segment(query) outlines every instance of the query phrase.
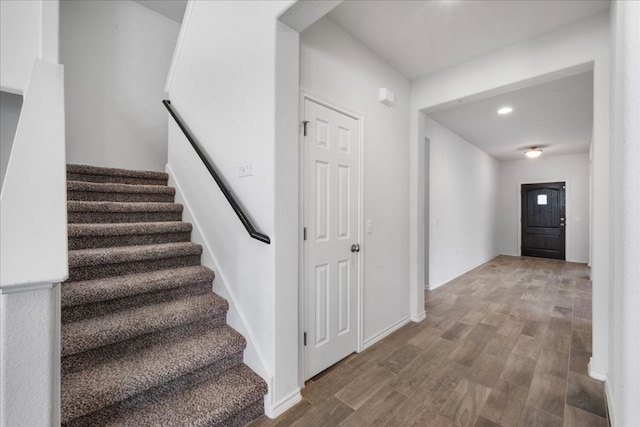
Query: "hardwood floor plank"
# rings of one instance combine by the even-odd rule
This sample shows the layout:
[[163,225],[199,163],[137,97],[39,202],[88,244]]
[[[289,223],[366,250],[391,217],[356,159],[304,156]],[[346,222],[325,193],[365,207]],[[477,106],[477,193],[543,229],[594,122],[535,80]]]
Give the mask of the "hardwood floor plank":
[[469,379],[476,382],[491,388],[497,381],[505,365],[506,361],[484,353],[481,353],[471,367],[470,371],[471,375]]
[[379,426],[384,426],[399,408],[402,403],[407,400],[406,396],[398,392],[387,386],[385,386],[376,393],[370,398],[356,411],[343,421],[340,425],[344,427]]
[[517,426],[523,410],[528,393],[527,389],[500,379],[494,386],[484,406],[481,411],[481,416],[485,417],[503,426]]
[[563,416],[566,385],[566,381],[551,375],[542,373],[535,373],[531,385],[527,399],[526,404],[542,410],[562,418]]
[[297,427],[316,427],[337,426],[354,412],[354,410],[333,396],[320,404],[311,408],[306,414],[297,421],[290,425]]
[[563,427],[563,419],[559,417],[539,409],[526,405],[525,406],[519,427]]
[[565,353],[561,353],[551,348],[543,347],[540,353],[536,367],[536,372],[544,373],[556,376],[562,379],[566,379],[568,372],[568,361],[569,355]]
[[525,335],[520,335],[513,350],[513,353],[529,358],[533,360],[537,360],[542,344],[542,340],[537,338],[532,337]]
[[504,369],[500,377],[500,378],[525,388],[528,389],[531,383],[535,371],[536,361],[530,359],[530,358],[512,353],[512,354],[507,361]]
[[385,359],[379,363],[380,366],[394,373],[397,373],[405,367],[417,357],[420,352],[420,349],[409,344],[405,344],[392,353]]
[[473,426],[480,414],[480,411],[484,405],[491,391],[491,389],[474,382],[464,379],[463,378],[456,388],[446,401],[439,413],[441,415],[453,421],[459,426],[464,427],[469,426]]
[[566,405],[564,415],[565,413],[563,427],[608,427],[607,419],[582,410],[571,405]]
[[359,376],[350,382],[334,395],[340,400],[355,410],[359,409],[363,404],[381,388],[385,386],[395,374],[379,366],[375,365],[365,371]]
[[588,364],[591,357],[591,352],[577,351],[579,350],[572,349],[570,355],[570,360],[569,371],[585,375],[588,375]]
[[568,385],[566,399],[567,404],[571,405],[601,417],[607,417],[604,401],[604,393],[603,384],[587,376],[571,372],[568,374]]
[[318,381],[313,383],[306,387],[301,392],[303,397],[313,404],[318,404],[328,399],[352,381],[362,374],[361,370],[348,364],[340,366],[336,369],[322,378]]

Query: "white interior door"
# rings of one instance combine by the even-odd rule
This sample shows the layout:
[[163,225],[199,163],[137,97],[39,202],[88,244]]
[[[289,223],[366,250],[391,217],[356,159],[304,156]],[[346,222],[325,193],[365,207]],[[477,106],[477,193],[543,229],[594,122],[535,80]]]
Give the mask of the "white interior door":
[[358,159],[359,153],[359,127],[358,120],[305,98],[304,115],[307,122],[304,146],[305,166],[304,225],[306,229],[304,272],[305,288],[305,327],[306,335],[305,358],[305,379],[310,378],[353,352],[357,350],[359,225],[358,199],[359,183]]

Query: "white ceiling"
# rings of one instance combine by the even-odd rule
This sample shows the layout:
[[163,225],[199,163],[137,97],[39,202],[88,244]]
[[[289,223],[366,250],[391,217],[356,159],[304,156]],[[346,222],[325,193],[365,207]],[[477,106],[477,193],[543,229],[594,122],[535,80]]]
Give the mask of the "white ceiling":
[[[592,134],[593,106],[593,72],[590,71],[561,79],[434,112],[427,113],[430,117],[474,145],[501,161],[523,159],[523,152],[527,147],[536,146],[543,148],[543,156],[588,152]],[[507,115],[498,115],[497,110],[505,105],[513,108],[513,112]]]
[[402,73],[412,80],[472,59],[496,50],[569,24],[606,10],[609,6],[609,1],[593,0],[512,0],[486,1],[466,0],[397,1],[375,0],[371,1],[346,1],[329,13],[332,19]]
[[181,23],[183,19],[185,10],[186,10],[187,0],[133,0],[136,2],[176,22]]

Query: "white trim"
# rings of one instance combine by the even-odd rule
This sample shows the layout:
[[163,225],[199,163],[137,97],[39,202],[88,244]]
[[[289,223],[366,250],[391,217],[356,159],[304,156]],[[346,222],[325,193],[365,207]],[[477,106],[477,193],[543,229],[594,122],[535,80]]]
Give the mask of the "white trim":
[[52,290],[54,302],[54,315],[55,325],[53,329],[52,346],[52,371],[52,425],[61,425],[61,347],[61,288],[60,283],[55,283]]
[[[359,128],[358,154],[358,166],[359,170],[358,177],[358,241],[361,247],[358,259],[357,321],[357,333],[356,352],[364,351],[364,312],[363,307],[364,293],[363,289],[364,281],[364,259],[366,252],[366,246],[364,240],[364,184],[364,115],[336,105],[319,97],[306,88],[300,87],[299,117],[300,124],[305,118],[304,101],[308,100],[357,120]],[[306,328],[305,295],[305,260],[304,241],[300,238],[299,277],[299,336],[301,337]],[[300,149],[299,154],[299,212],[300,236],[302,236],[305,225],[304,217],[305,207],[304,189],[305,171],[305,148],[303,132],[299,132]],[[303,388],[305,379],[305,347],[302,339],[299,339],[299,385]]]
[[492,256],[489,258],[465,270],[454,275],[449,278],[434,285],[429,287],[428,290],[430,291],[434,290],[463,275],[469,272],[494,259],[501,254],[497,254]]
[[410,316],[406,316],[401,319],[397,322],[389,327],[379,332],[367,340],[363,343],[363,347],[359,351],[359,352],[363,351],[389,335],[397,330],[411,321],[409,317]]
[[416,316],[411,316],[410,320],[417,323],[421,322],[426,319],[426,311],[423,311]]
[[543,180],[536,180],[518,181],[517,195],[518,193],[517,202],[518,200],[517,213],[517,225],[518,229],[517,234],[517,252],[518,256],[522,256],[521,240],[522,228],[521,224],[522,218],[522,203],[521,186],[524,184],[540,184],[549,183],[564,182],[565,188],[565,256],[565,262],[577,262],[581,263],[584,261],[577,261],[568,259],[567,254],[571,251],[569,251],[571,239],[570,239],[572,227],[568,226],[569,222],[568,220],[570,211],[569,206],[570,206],[568,194],[570,186],[570,180],[566,179],[559,179],[555,180],[551,179],[545,179]]
[[588,372],[590,377],[599,381],[607,382],[607,375],[592,369],[592,363],[591,363],[593,358],[590,358],[588,365]]
[[611,382],[605,381],[604,387],[605,401],[609,422],[609,426],[615,426],[614,414],[611,399],[611,397],[613,394],[610,383]]
[[[175,188],[176,192],[175,197],[184,205],[183,216],[183,222],[187,219],[193,224],[192,239],[201,241],[203,248],[203,253],[202,260],[204,265],[207,255],[211,260],[214,266],[210,266],[215,272],[216,278],[223,286],[229,297],[230,310],[235,310],[242,324],[244,331],[240,331],[248,343],[245,352],[250,351],[256,355],[261,366],[248,366],[262,376],[269,386],[269,393],[273,393],[273,375],[263,353],[256,343],[255,335],[232,289],[228,284],[229,283],[223,271],[219,267],[219,263],[206,236],[200,231],[202,228],[189,203],[185,198],[180,184],[172,170],[171,166],[167,162],[165,169],[168,174],[171,182]],[[270,400],[265,398],[265,406]],[[248,364],[245,356],[245,363]]]
[[180,57],[185,37],[186,37],[186,29],[188,28],[193,8],[195,1],[188,1],[184,16],[182,21],[170,67],[164,89],[164,93],[168,98],[169,93],[176,70],[178,61]]
[[277,402],[272,402],[270,408],[268,408],[266,403],[268,399],[265,398],[265,415],[270,418],[273,419],[279,416],[302,400],[302,396],[300,392],[300,389],[296,389],[291,393]]
[[11,284],[4,287],[0,287],[0,294],[12,294],[21,292],[38,291],[36,290],[50,289],[56,286],[56,284],[64,281],[69,277],[66,274],[64,277],[56,279],[48,280],[44,282],[27,283],[19,284]]

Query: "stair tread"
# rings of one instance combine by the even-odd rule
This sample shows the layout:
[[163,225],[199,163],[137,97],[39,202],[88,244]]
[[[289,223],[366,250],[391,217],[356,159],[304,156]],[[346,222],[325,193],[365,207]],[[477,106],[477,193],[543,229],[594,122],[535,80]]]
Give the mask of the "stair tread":
[[71,373],[63,373],[61,395],[63,423],[75,418],[108,406],[134,395],[172,380],[244,350],[246,343],[243,337],[229,326],[224,325],[218,328],[210,329],[202,333],[169,343],[162,343],[137,352],[130,353],[126,357],[91,367],[85,370]]
[[67,190],[70,191],[95,192],[106,193],[153,193],[175,195],[175,188],[161,185],[132,184],[114,183],[99,183],[83,181],[67,180]]
[[137,295],[149,292],[164,290],[204,282],[212,282],[216,276],[212,270],[200,265],[194,266],[140,273],[74,282],[64,283],[61,289],[61,307],[66,307],[109,300]]
[[67,172],[70,173],[92,175],[122,176],[138,178],[142,178],[162,180],[168,179],[168,174],[164,172],[143,170],[132,170],[85,165],[69,164],[67,167]]
[[166,243],[144,245],[113,247],[96,248],[72,250],[69,251],[68,262],[69,268],[97,265],[162,259],[195,255],[200,255],[202,252],[202,246],[191,242],[172,242]]
[[63,324],[61,329],[62,355],[74,354],[133,338],[142,335],[172,328],[177,326],[226,314],[228,307],[228,302],[216,294],[212,292],[206,294],[187,297],[162,303],[148,305],[75,322]]
[[183,208],[181,204],[165,202],[122,202],[100,201],[67,201],[68,212],[182,212]]
[[81,223],[68,225],[68,237],[103,236],[115,236],[139,234],[174,233],[183,233],[192,231],[192,224],[179,221],[169,221],[165,222],[151,222],[129,223]]
[[168,392],[146,399],[142,395],[135,407],[125,408],[109,417],[109,425],[116,426],[134,425],[199,426],[224,425],[225,421],[239,414],[242,409],[262,399],[267,390],[264,381],[245,365],[242,364],[225,372],[216,378],[211,379],[182,390],[178,393],[172,393]]

